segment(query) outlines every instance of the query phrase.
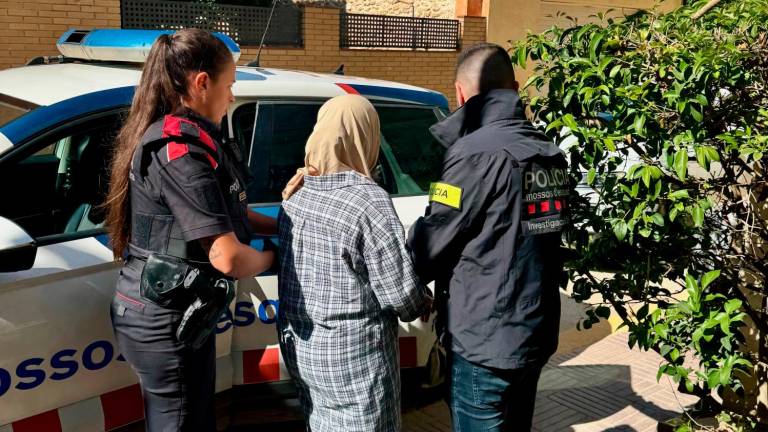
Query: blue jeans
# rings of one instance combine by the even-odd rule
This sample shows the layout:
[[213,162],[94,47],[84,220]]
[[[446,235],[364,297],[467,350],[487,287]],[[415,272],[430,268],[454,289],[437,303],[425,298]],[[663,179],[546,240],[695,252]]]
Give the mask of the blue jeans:
[[469,362],[457,354],[451,354],[451,367],[449,403],[454,432],[499,432],[504,431],[529,432],[531,428],[538,382],[542,367],[538,365],[506,370],[483,367]]

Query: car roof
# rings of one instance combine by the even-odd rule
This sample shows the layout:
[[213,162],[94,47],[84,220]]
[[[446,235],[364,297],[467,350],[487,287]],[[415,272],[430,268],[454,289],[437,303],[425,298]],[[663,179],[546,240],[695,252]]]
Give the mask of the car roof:
[[[72,63],[46,64],[13,68],[0,71],[0,96],[3,100],[33,108],[30,112],[0,127],[0,153],[63,122],[92,113],[105,111],[130,105],[137,84],[141,74],[141,66],[136,64],[99,62],[77,62]],[[262,98],[321,100],[348,93],[360,94],[375,102],[379,101],[427,107],[439,107],[448,110],[448,102],[445,96],[435,91],[399,83],[348,76],[267,68],[242,67],[237,67],[236,78],[233,93],[238,101]]]
[[[447,107],[447,99],[440,93],[422,88],[393,82],[340,75],[268,68],[258,68],[239,66],[233,91],[236,98],[278,97],[283,98],[328,98],[346,93],[356,92],[373,99],[397,101],[407,103]],[[84,62],[26,66],[8,69],[0,71],[0,94],[42,106],[47,106],[83,95],[126,87],[134,87],[138,82],[141,74],[140,65],[113,63]]]

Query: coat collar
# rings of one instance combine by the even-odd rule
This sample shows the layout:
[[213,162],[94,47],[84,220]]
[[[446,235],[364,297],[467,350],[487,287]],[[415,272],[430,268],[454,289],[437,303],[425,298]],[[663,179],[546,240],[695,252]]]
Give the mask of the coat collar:
[[494,89],[482,94],[477,95],[469,99],[465,105],[443,120],[429,128],[433,135],[443,146],[449,147],[463,136],[491,123],[502,120],[526,120],[523,104],[516,91],[509,89]]

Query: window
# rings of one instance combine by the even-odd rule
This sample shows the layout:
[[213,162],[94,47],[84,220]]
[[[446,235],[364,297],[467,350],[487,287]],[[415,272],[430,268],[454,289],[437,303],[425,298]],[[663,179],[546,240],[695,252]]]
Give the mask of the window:
[[[304,163],[305,144],[313,130],[321,102],[275,102],[263,101],[258,103],[240,106],[233,114],[233,127],[234,137],[249,162],[251,176],[247,190],[250,203],[263,203],[280,202],[280,194],[286,183]],[[374,179],[391,194],[408,195],[423,194],[428,191],[430,182],[438,180],[441,170],[444,148],[433,139],[428,128],[438,120],[433,108],[417,108],[397,106],[376,106],[381,119],[382,137],[379,163],[373,172]]]
[[444,154],[446,149],[434,139],[430,132],[429,128],[438,121],[435,110],[424,108],[411,108],[384,106],[378,106],[377,110],[379,114],[383,138],[382,147],[385,152],[391,152],[393,174],[398,185],[399,194],[418,194],[428,192],[430,183],[438,181],[441,174]]
[[113,115],[106,118],[102,117],[45,136],[28,144],[23,154],[4,160],[0,170],[0,184],[14,186],[0,188],[0,215],[14,221],[35,238],[61,234],[67,234],[99,228],[103,225],[104,214],[99,207],[108,192],[108,155],[119,127],[120,117]]

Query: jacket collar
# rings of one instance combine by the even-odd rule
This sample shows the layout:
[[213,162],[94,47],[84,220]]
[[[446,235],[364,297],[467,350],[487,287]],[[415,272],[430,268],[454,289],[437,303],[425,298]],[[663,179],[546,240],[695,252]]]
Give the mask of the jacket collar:
[[206,118],[191,109],[185,107],[174,114],[175,116],[187,119],[195,123],[204,131],[218,142],[222,142],[222,133],[220,125],[215,124]]
[[524,107],[516,91],[509,89],[494,89],[482,94],[477,95],[469,99],[465,104],[452,114],[440,122],[432,126],[430,130],[434,137],[445,147],[449,147],[463,136],[491,123],[502,120],[526,120]]

